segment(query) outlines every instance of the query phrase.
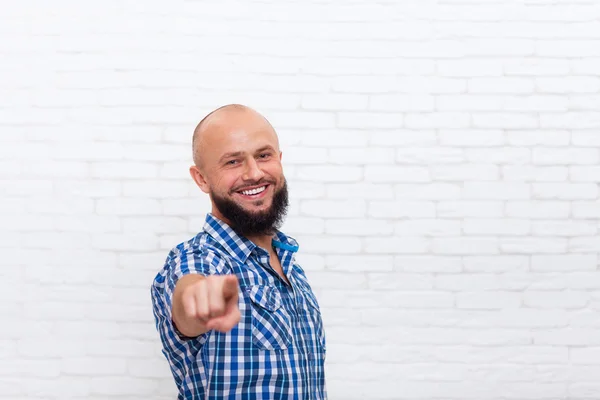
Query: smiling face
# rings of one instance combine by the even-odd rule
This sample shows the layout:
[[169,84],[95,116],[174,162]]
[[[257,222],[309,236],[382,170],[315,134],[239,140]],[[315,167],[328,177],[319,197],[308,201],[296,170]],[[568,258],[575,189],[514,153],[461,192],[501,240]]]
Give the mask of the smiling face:
[[190,168],[191,175],[201,189],[210,195],[213,206],[212,213],[218,218],[226,222],[235,230],[244,235],[272,234],[281,223],[288,205],[287,187],[281,163],[281,155],[277,136],[273,128],[264,117],[253,110],[239,106],[231,106],[217,111],[200,124],[195,133],[195,165]]

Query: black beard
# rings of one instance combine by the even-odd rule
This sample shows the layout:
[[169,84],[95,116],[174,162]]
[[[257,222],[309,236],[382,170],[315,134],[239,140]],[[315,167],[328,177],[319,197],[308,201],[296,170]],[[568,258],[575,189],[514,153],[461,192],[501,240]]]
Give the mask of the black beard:
[[211,196],[218,210],[228,221],[231,228],[239,234],[243,236],[268,235],[274,234],[280,227],[287,212],[288,204],[288,193],[286,180],[281,188],[274,193],[271,207],[265,211],[257,212],[249,212],[233,201],[228,198],[220,197],[211,191]]

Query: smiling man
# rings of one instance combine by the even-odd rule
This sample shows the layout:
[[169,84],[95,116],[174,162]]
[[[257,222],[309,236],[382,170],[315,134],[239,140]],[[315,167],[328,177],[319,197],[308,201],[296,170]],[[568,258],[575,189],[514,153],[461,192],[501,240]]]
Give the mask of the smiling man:
[[192,142],[194,161],[189,173],[201,190],[210,196],[213,210],[207,215],[203,229],[195,237],[174,247],[152,285],[153,313],[163,346],[163,353],[169,362],[181,399],[326,399],[324,368],[326,346],[324,328],[318,303],[303,270],[293,258],[299,247],[296,241],[279,230],[288,206],[288,190],[281,163],[282,156],[276,132],[266,119],[251,108],[234,104],[219,108],[206,116],[195,129]]

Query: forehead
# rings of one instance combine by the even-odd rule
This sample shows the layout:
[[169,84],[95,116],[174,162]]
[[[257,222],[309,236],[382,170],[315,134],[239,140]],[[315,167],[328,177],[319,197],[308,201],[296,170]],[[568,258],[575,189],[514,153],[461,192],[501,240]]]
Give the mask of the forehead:
[[230,113],[223,115],[208,123],[202,135],[202,151],[203,155],[206,160],[217,160],[225,154],[234,152],[245,153],[250,153],[265,147],[271,147],[279,151],[279,145],[277,135],[272,126],[261,116],[257,114],[249,112],[231,114]]

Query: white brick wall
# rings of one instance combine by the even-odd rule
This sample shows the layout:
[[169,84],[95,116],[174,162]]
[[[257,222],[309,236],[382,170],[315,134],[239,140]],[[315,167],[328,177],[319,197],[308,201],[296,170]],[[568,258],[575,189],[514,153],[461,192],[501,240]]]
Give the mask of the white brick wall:
[[0,399],[173,400],[175,389],[153,325],[148,287],[170,248],[198,231],[210,203],[188,176],[191,131],[208,110],[233,101],[256,107],[270,119],[280,134],[292,202],[285,230],[301,242],[301,260],[322,304],[328,339],[327,382],[331,399],[516,399],[600,399],[600,188],[600,4],[597,0],[395,1],[150,1],[23,1],[3,2],[0,18],[0,242]]

